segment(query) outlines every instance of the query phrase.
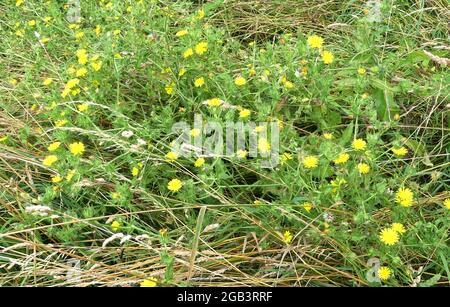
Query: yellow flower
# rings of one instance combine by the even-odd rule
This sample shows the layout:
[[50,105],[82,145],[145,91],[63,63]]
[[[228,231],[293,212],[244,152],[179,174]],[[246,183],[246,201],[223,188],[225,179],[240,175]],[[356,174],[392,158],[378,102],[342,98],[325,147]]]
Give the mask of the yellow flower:
[[16,0],[16,7],[18,7],[22,5],[23,4],[23,0]]
[[52,177],[52,182],[54,183],[58,183],[62,181],[63,179],[61,176],[57,175]]
[[177,179],[173,179],[168,183],[167,187],[170,191],[175,192],[179,191],[182,188],[183,184],[181,180]]
[[223,101],[221,99],[217,98],[212,98],[208,100],[207,101],[208,106],[214,107],[219,106],[221,105]]
[[71,170],[67,173],[66,177],[66,180],[69,181],[71,181],[74,176],[76,172],[75,170]]
[[350,158],[349,154],[345,153],[343,153],[339,155],[334,161],[335,164],[342,164],[346,163],[349,159]]
[[97,36],[99,36],[100,35],[102,30],[100,25],[96,25],[95,30],[94,31]]
[[306,156],[303,160],[302,162],[305,168],[312,169],[317,167],[318,165],[319,160],[318,157],[314,156]]
[[316,49],[322,48],[323,42],[324,42],[323,38],[320,37],[316,35],[314,35],[307,38],[307,44],[312,48],[318,48]]
[[151,278],[146,279],[140,283],[140,287],[155,287],[157,286],[157,282],[155,278],[149,277]]
[[356,150],[364,150],[366,147],[366,141],[365,141],[362,139],[355,139],[352,143],[352,147]]
[[188,32],[185,28],[184,30],[181,30],[175,33],[177,34],[174,34],[178,37],[180,37],[184,36],[188,34]]
[[200,87],[204,85],[205,83],[205,81],[203,77],[201,77],[196,79],[195,79],[194,83],[195,87]]
[[247,109],[241,109],[239,113],[239,117],[242,118],[247,118],[249,115],[250,117],[251,111]]
[[174,161],[178,158],[178,154],[172,151],[168,152],[166,155],[166,159],[170,161]]
[[113,35],[115,35],[116,36],[121,34],[121,30],[119,29],[117,29],[113,31]]
[[78,69],[76,72],[76,77],[83,77],[87,75],[87,69],[83,67],[83,68]]
[[325,139],[330,140],[334,137],[333,136],[331,133],[324,133],[323,136]]
[[443,203],[444,207],[445,207],[450,210],[450,198],[446,198],[448,199],[445,199]]
[[245,159],[247,157],[248,153],[246,150],[238,150],[237,152],[237,156],[241,159]]
[[286,80],[284,83],[284,85],[286,89],[290,89],[294,88],[294,84],[290,81]]
[[290,231],[285,231],[283,235],[283,241],[287,244],[288,244],[292,241],[293,237]]
[[362,76],[365,75],[366,71],[366,69],[361,67],[362,68],[358,68],[357,73],[358,71],[358,74]]
[[45,157],[43,161],[43,165],[49,167],[53,165],[53,163],[55,163],[58,159],[58,157],[54,155],[50,155],[46,157]]
[[78,85],[80,80],[76,78],[75,79],[71,79],[66,83],[65,88],[70,90],[71,89]]
[[133,167],[132,170],[132,172],[131,172],[133,176],[134,177],[138,176],[139,172],[139,168],[135,167]]
[[78,29],[81,27],[79,26],[81,25],[77,24],[71,23],[73,24],[69,24],[69,29]]
[[175,83],[173,83],[173,82],[165,86],[165,90],[168,95],[172,95],[174,91]]
[[234,81],[235,85],[238,86],[242,86],[246,84],[246,79],[241,76],[237,77]]
[[365,174],[369,173],[370,169],[370,166],[368,164],[364,163],[359,163],[357,166],[358,170],[360,174]]
[[53,142],[55,143],[51,143],[48,147],[49,148],[47,148],[49,152],[51,152],[56,150],[60,147],[61,143],[62,142]]
[[198,168],[204,165],[205,161],[205,159],[203,158],[199,158],[195,161],[194,166]]
[[303,207],[309,214],[310,212],[311,211],[313,207],[311,203],[307,202],[306,201],[303,205]]
[[322,56],[322,60],[324,63],[325,64],[330,64],[332,63],[334,59],[334,54],[333,56],[332,52],[328,51],[323,51]]
[[36,25],[36,21],[35,20],[31,20],[29,21],[28,22],[28,26],[33,27]]
[[393,230],[400,234],[402,234],[406,232],[406,230],[403,224],[399,223],[393,223],[391,227]]
[[114,220],[111,224],[111,228],[114,232],[118,231],[121,227],[121,223],[115,220],[115,222]]
[[102,65],[102,61],[96,61],[98,62],[93,62],[92,61],[91,66],[95,71],[99,71],[101,69]]
[[408,152],[407,148],[406,148],[402,146],[403,147],[397,148],[393,148],[391,149],[394,154],[399,157],[401,157],[405,156]]
[[283,153],[281,157],[282,161],[283,162],[287,162],[288,160],[292,160],[293,158],[292,154],[287,152],[286,152],[284,153]]
[[85,147],[83,143],[81,142],[75,142],[71,144],[70,143],[69,148],[70,152],[75,156],[84,154],[85,148]]
[[201,55],[205,53],[208,49],[208,43],[206,42],[202,42],[198,43],[195,47],[195,52],[196,54]]
[[77,50],[76,55],[78,59],[78,63],[82,65],[86,64],[87,62],[87,53],[85,49],[79,49],[81,50]]
[[16,31],[15,34],[16,36],[23,37],[25,33],[26,32],[22,29],[20,29]]
[[178,76],[181,77],[188,71],[184,68],[181,68],[178,73]]
[[116,192],[112,192],[111,194],[111,198],[114,200],[121,198],[120,197],[120,193]]
[[408,188],[401,188],[397,191],[396,196],[396,202],[400,204],[400,205],[404,207],[408,207],[412,206],[414,198],[414,195],[412,191]]
[[43,81],[43,85],[45,86],[49,86],[53,81],[53,79],[51,78],[47,78]]
[[191,128],[190,135],[194,137],[199,136],[201,132],[200,129],[196,128],[193,128],[192,130]]
[[187,58],[193,55],[193,49],[191,48],[189,48],[183,52],[183,57],[186,58]]
[[85,33],[82,31],[77,32],[75,33],[75,37],[78,41],[79,40],[84,37]]
[[399,241],[399,236],[397,232],[391,228],[386,228],[381,231],[379,236],[381,241],[385,244],[391,246],[395,244]]
[[62,127],[66,125],[68,121],[65,119],[61,119],[63,120],[57,120],[55,123],[55,127]]
[[89,105],[85,103],[77,105],[77,107],[78,111],[83,112],[87,111],[89,107]]
[[197,11],[197,14],[196,19],[200,20],[204,18],[205,14],[205,13],[203,9],[201,9]]
[[390,278],[391,274],[391,272],[390,268],[383,266],[378,269],[377,274],[380,279],[384,281]]
[[263,153],[269,152],[271,147],[269,142],[264,138],[260,138],[258,141],[258,149]]

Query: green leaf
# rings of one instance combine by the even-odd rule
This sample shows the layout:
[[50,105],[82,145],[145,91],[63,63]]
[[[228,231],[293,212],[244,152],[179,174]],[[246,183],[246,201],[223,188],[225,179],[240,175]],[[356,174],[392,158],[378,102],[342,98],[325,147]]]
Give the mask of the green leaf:
[[435,275],[429,279],[420,283],[419,284],[420,287],[430,287],[435,285],[441,278],[441,274],[437,274]]
[[340,140],[340,144],[343,145],[344,145],[350,141],[352,137],[354,127],[354,123],[352,121],[347,127],[343,133],[341,138]]

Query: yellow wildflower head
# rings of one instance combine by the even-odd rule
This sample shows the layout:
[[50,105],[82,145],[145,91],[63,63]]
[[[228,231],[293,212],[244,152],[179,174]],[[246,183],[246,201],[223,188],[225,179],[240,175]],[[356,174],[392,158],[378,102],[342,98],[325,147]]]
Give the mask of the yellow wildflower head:
[[364,163],[359,163],[357,166],[357,168],[360,174],[365,174],[369,173],[370,169],[370,166],[368,164]]
[[58,162],[58,157],[55,155],[50,155],[46,157],[45,157],[43,161],[43,165],[49,167],[53,165],[57,160]]
[[132,172],[131,172],[133,177],[137,177],[139,173],[139,168],[135,166],[132,168]]
[[334,56],[332,52],[328,51],[323,51],[322,54],[322,60],[324,64],[331,64],[333,62],[334,58]]
[[330,140],[334,137],[333,136],[332,133],[324,133],[323,136],[325,139]]
[[89,106],[88,104],[85,103],[77,105],[77,108],[79,112],[84,112],[88,110]]
[[58,183],[62,181],[63,179],[61,176],[57,175],[52,177],[52,182],[54,183]]
[[184,30],[181,30],[175,33],[177,34],[174,34],[178,37],[180,37],[184,36],[188,34],[188,31],[186,29],[182,29]]
[[402,234],[406,232],[406,230],[403,224],[399,223],[393,223],[391,227],[393,230],[400,234]]
[[336,163],[337,165],[346,163],[349,159],[350,158],[349,154],[345,153],[343,153],[339,155],[334,161],[335,165]]
[[412,191],[408,188],[401,188],[397,191],[396,196],[396,202],[402,206],[404,207],[408,207],[412,206],[414,199],[414,195]]
[[238,78],[235,78],[234,82],[236,86],[242,86],[246,84],[246,79],[244,77],[240,76],[236,77]]
[[186,49],[183,53],[183,57],[186,58],[187,58],[193,55],[193,49],[191,48]]
[[260,138],[258,141],[258,149],[263,153],[269,152],[271,147],[269,142],[264,138]]
[[204,165],[205,161],[205,159],[203,158],[199,158],[195,161],[194,166],[198,168]]
[[51,78],[47,78],[43,81],[43,85],[45,86],[49,86],[51,83],[52,85],[53,79]]
[[250,116],[251,112],[250,110],[246,109],[242,109],[241,111],[240,109],[239,116],[241,118],[246,118]]
[[317,167],[318,165],[319,160],[318,157],[314,156],[306,156],[303,160],[302,162],[305,168],[312,169]]
[[150,278],[144,280],[140,283],[140,287],[156,287],[157,285],[157,280],[154,278],[150,277]]
[[202,42],[198,43],[195,47],[195,53],[199,55],[203,55],[208,49],[208,43],[206,42]]
[[169,181],[167,187],[170,191],[175,192],[179,191],[182,188],[183,184],[181,180],[177,179],[173,179]]
[[446,198],[448,199],[445,199],[443,203],[444,207],[445,207],[450,210],[450,198]]
[[387,266],[383,266],[378,269],[377,274],[380,279],[384,281],[389,279],[391,275],[391,271],[390,268],[386,267]]
[[83,143],[81,142],[75,142],[71,144],[70,143],[69,148],[70,152],[75,156],[84,154],[85,148],[85,147]]
[[51,143],[48,147],[49,148],[47,148],[49,152],[51,152],[56,150],[60,147],[61,143],[62,142],[53,142],[55,143]]
[[307,39],[307,43],[311,48],[315,48],[317,49],[322,48],[322,46],[324,42],[323,38],[319,37],[321,36],[314,35],[313,36],[309,36]]
[[207,105],[212,107],[216,107],[221,105],[224,102],[221,99],[217,98],[212,98],[208,100],[207,101]]
[[381,242],[382,242],[387,245],[391,246],[395,244],[399,241],[399,236],[397,232],[394,229],[390,228],[383,228],[379,235]]
[[365,140],[358,138],[360,139],[355,139],[352,143],[352,148],[354,148],[356,150],[364,150],[366,147],[366,141],[363,141]]
[[205,83],[205,81],[203,77],[202,77],[195,79],[194,83],[195,87],[202,87]]
[[310,213],[313,207],[313,205],[311,203],[307,202],[306,201],[303,205],[303,208],[309,213]]
[[165,157],[166,157],[166,159],[170,161],[174,161],[178,158],[178,154],[175,152],[171,151],[167,153]]
[[121,223],[115,220],[111,223],[111,228],[114,232],[118,231],[121,227]]
[[285,231],[283,234],[283,241],[287,244],[288,244],[292,241],[293,237],[293,236],[290,231]]
[[402,147],[399,148],[395,148],[395,147],[391,149],[394,154],[395,155],[399,157],[401,157],[405,156],[408,152],[407,148],[406,148],[402,146]]

